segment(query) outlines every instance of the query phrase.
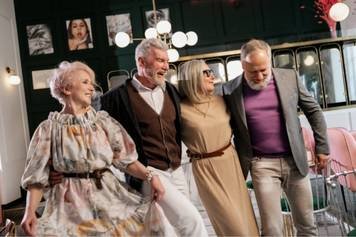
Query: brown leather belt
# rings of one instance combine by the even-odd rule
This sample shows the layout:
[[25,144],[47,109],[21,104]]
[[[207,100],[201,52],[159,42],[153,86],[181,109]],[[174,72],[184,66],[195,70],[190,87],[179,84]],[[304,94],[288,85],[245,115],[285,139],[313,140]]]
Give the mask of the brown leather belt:
[[108,171],[111,172],[111,170],[107,168],[103,168],[105,169],[99,169],[92,172],[80,173],[63,173],[64,178],[65,177],[74,178],[84,179],[88,179],[90,178],[95,179],[95,183],[98,189],[102,189],[101,179],[103,175],[103,173]]
[[195,159],[201,159],[215,157],[220,156],[224,154],[224,150],[225,150],[232,145],[230,143],[225,146],[215,151],[207,153],[193,153],[189,150],[187,150],[187,154],[190,159],[190,162]]

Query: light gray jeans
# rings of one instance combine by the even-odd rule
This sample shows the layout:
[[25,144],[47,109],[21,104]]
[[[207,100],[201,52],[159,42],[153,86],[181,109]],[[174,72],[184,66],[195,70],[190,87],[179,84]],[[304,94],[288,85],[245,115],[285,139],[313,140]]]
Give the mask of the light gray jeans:
[[[162,200],[157,203],[162,207],[162,208],[167,218],[172,225],[175,226],[179,236],[186,237],[207,237],[208,235],[207,231],[205,227],[204,222],[199,212],[195,206],[191,203],[188,197],[188,188],[187,184],[182,167],[180,167],[175,170],[170,169],[165,171],[150,167],[159,177],[165,189],[165,193]],[[143,183],[142,192],[144,196],[151,195],[151,191],[150,184],[146,181]]]
[[314,222],[311,185],[310,183],[309,176],[304,177],[299,172],[294,162],[292,157],[282,158],[272,158],[254,157],[252,160],[251,174],[257,202],[260,212],[262,228],[262,236],[283,236],[283,216],[282,218],[280,199],[282,194],[282,190],[285,192],[291,207],[294,224],[297,230],[297,236],[317,236],[317,229]]

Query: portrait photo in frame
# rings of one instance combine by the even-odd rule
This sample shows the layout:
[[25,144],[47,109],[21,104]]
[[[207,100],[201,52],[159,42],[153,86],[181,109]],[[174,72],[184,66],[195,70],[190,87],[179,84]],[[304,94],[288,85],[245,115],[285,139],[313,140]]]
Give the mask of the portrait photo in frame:
[[[169,8],[164,8],[162,9],[157,9],[156,11],[157,23],[161,20],[166,20],[170,21],[169,12]],[[145,12],[146,20],[147,27],[155,27],[154,11],[152,10]]]
[[68,42],[68,47],[70,51],[88,49],[94,48],[93,43],[92,33],[91,22],[90,18],[78,18],[76,19],[71,19],[66,21],[66,25]]
[[115,44],[115,37],[118,32],[123,32],[127,33],[131,38],[132,36],[132,28],[131,24],[130,15],[129,13],[124,13],[126,14],[122,14],[110,15],[106,16],[106,23],[108,35],[108,38],[109,46],[111,46]]
[[45,24],[38,24],[34,25],[30,25],[26,26],[27,37],[29,50],[29,55],[31,56],[33,55],[50,54],[54,53],[51,30],[50,29],[49,25]]
[[55,69],[45,69],[41,70],[33,70],[32,73],[32,80],[33,88],[34,90],[43,89],[49,88],[49,79],[53,76],[54,72]]

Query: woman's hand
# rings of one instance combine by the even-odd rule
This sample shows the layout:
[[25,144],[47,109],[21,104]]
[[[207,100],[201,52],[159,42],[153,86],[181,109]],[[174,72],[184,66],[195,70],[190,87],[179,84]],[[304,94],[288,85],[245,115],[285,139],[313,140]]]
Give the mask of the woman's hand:
[[26,235],[32,236],[36,236],[36,233],[37,219],[36,215],[34,211],[26,211],[23,218],[21,222],[21,226],[24,231]]
[[159,175],[153,175],[153,176],[150,182],[151,186],[151,190],[152,198],[153,199],[156,201],[158,201],[162,200],[163,196],[164,196],[165,190],[158,176]]

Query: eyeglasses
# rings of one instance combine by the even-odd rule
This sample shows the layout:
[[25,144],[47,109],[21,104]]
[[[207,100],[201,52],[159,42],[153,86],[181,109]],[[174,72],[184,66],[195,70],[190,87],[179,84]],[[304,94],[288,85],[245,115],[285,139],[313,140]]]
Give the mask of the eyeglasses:
[[205,69],[207,70],[203,70],[203,74],[208,77],[214,76],[214,71],[211,69]]

